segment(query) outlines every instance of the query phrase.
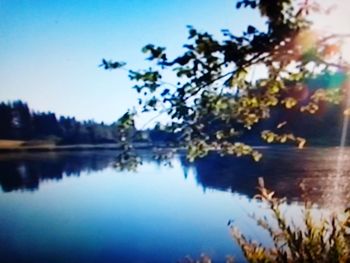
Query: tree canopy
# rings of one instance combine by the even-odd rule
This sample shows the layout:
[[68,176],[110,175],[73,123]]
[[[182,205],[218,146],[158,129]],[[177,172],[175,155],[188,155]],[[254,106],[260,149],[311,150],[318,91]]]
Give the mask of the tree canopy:
[[[219,41],[207,32],[201,32],[188,25],[188,42],[183,45],[185,51],[174,58],[169,58],[165,48],[150,43],[141,50],[146,54],[151,66],[147,69],[137,71],[128,69],[129,78],[135,82],[134,88],[140,95],[139,103],[142,107],[142,111],[152,111],[167,114],[171,120],[166,129],[179,134],[179,143],[187,148],[189,160],[204,156],[211,151],[238,156],[249,155],[258,162],[262,155],[249,144],[248,134],[259,132],[262,140],[268,143],[295,143],[300,149],[305,145],[306,139],[293,132],[293,125],[289,120],[289,115],[321,115],[334,104],[338,104],[344,114],[348,114],[346,89],[349,70],[349,65],[341,59],[339,35],[323,35],[314,31],[309,17],[312,12],[324,12],[317,3],[306,0],[301,1],[283,0],[270,1],[266,0],[237,0],[236,9],[251,8],[266,20],[266,28],[260,29],[250,24],[239,36],[226,29],[222,29],[223,39]],[[126,63],[103,60],[101,66],[107,69],[126,68]],[[133,123],[134,112],[128,112],[124,117],[124,128]],[[169,83],[166,79],[167,74],[175,74],[178,83]],[[253,75],[255,71],[267,72],[258,78]]]

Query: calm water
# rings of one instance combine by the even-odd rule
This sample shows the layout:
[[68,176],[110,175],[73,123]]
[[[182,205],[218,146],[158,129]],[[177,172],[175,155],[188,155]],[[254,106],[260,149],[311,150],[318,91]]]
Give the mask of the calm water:
[[[297,211],[299,202],[306,198],[315,202],[321,207],[341,205],[340,200],[345,203],[349,201],[350,167],[350,149],[346,149],[341,159],[343,165],[337,167],[339,150],[335,148],[314,148],[301,151],[287,148],[263,149],[264,157],[262,162],[257,164],[247,159],[219,158],[213,156],[189,165],[184,157],[178,156],[172,160],[173,167],[165,166],[152,160],[148,155],[144,154],[144,165],[135,172],[117,171],[112,166],[115,159],[115,153],[110,151],[63,153],[42,153],[0,156],[0,262],[174,262],[188,255],[198,257],[203,251],[219,262],[224,261],[226,254],[234,255],[239,263],[242,257],[237,246],[231,238],[227,224],[228,220],[234,220],[234,224],[250,237],[268,243],[268,236],[259,229],[248,215],[254,213],[258,215],[264,212],[259,203],[251,199],[256,192],[257,178],[263,176],[268,187],[275,190],[279,195],[289,197],[289,212]],[[337,189],[337,199],[334,199],[333,189]]]

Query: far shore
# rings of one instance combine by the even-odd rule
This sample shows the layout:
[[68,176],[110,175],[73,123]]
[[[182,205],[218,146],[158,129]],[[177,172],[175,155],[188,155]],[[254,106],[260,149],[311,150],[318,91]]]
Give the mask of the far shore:
[[[122,145],[117,143],[95,144],[83,144],[61,145],[57,145],[53,143],[48,142],[44,142],[30,143],[25,141],[5,140],[0,140],[0,153],[25,152],[37,152],[60,151],[73,151],[96,150],[122,150]],[[139,142],[133,144],[136,149],[151,149],[155,147],[163,147],[161,146],[156,146],[150,143],[144,142]]]
[[[78,151],[101,150],[112,150],[119,151],[123,149],[123,146],[119,143],[88,144],[80,144],[62,145],[58,145],[53,142],[47,141],[30,141],[8,140],[0,140],[0,154],[9,153],[39,152],[49,152],[72,151]],[[138,150],[151,150],[155,148],[174,148],[166,144],[154,144],[150,142],[134,142],[133,147]],[[297,148],[291,145],[272,144],[270,145],[257,145],[252,148],[259,149],[263,149],[272,147],[283,148]],[[308,148],[339,147],[339,145],[310,145],[304,148]]]

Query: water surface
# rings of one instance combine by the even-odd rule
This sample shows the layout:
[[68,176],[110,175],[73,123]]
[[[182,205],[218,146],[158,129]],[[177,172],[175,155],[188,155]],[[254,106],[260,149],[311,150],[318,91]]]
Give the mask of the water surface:
[[185,157],[177,156],[172,161],[172,167],[166,166],[152,160],[151,154],[143,153],[144,163],[136,172],[126,171],[120,172],[112,167],[116,153],[112,151],[13,154],[0,156],[0,262],[175,262],[187,255],[198,257],[203,251],[219,262],[224,261],[226,254],[234,255],[238,262],[243,261],[240,251],[230,236],[227,220],[234,220],[234,224],[251,238],[268,242],[268,236],[257,227],[248,214],[261,214],[260,204],[252,198],[256,192],[257,177],[263,176],[268,186],[276,191],[279,195],[289,197],[289,211],[294,211],[305,197],[323,207],[329,206],[335,184],[344,203],[349,202],[350,150],[346,149],[342,158],[341,174],[337,174],[338,148],[312,148],[301,151],[294,148],[264,148],[264,160],[260,163],[255,163],[249,159],[221,158],[211,156],[192,164],[187,163]]

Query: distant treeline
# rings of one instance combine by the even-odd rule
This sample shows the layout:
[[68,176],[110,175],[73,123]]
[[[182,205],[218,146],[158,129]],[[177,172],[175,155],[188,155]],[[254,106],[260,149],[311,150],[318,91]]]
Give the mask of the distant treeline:
[[[63,116],[57,117],[55,113],[49,112],[37,112],[30,109],[27,103],[18,100],[13,102],[4,102],[0,103],[0,139],[17,140],[48,140],[60,144],[85,144],[108,143],[118,143],[120,138],[120,132],[117,121],[109,125],[102,122],[100,123],[91,120],[85,121],[79,121],[72,117],[65,117]],[[134,128],[135,141],[152,141],[156,142],[172,140],[171,135],[155,129],[146,131],[138,131]]]
[[[119,143],[121,136],[117,119],[113,124],[98,123],[92,120],[86,121],[79,121],[72,117],[56,116],[56,114],[51,112],[36,112],[30,109],[27,103],[18,100],[13,102],[4,102],[0,103],[0,139],[15,140],[48,140],[60,144],[84,144]],[[295,110],[286,110],[283,108],[276,108],[271,114],[271,118],[264,122],[255,126],[252,130],[241,135],[237,139],[253,145],[259,145],[264,144],[260,138],[260,131],[268,129],[275,129],[278,124],[281,120],[287,120],[288,124],[280,132],[292,132],[307,139],[309,145],[339,145],[340,139],[342,135],[344,119],[343,111],[345,105],[337,105],[323,104],[317,114],[309,114],[301,113]],[[152,129],[140,131],[134,128],[133,135],[134,141],[149,142],[155,144],[176,144],[181,137],[177,134],[170,133],[163,130],[159,124]],[[214,122],[208,129],[214,128],[217,126]],[[347,139],[345,144],[349,144],[349,139]],[[347,126],[345,131],[350,130]]]
[[27,140],[50,140],[68,144],[73,143],[100,143],[115,142],[119,131],[116,128],[116,124],[108,125],[101,123],[97,123],[93,121],[78,121],[73,117],[62,117],[57,118],[55,113],[49,112],[35,112],[31,110],[27,104],[19,100],[14,102],[2,103],[0,105],[0,139]]

